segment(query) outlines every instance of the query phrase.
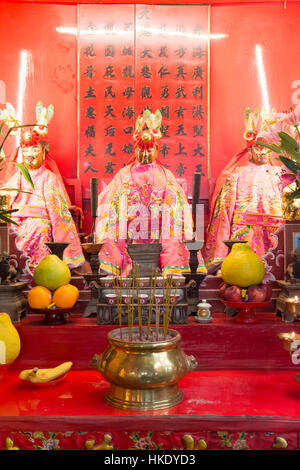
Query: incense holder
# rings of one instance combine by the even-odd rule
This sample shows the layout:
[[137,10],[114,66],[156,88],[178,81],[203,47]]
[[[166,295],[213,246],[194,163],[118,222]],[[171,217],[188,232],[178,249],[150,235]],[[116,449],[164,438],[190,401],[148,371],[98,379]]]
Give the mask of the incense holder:
[[159,305],[163,304],[164,298],[163,294],[155,294],[155,303],[157,304],[161,304]]
[[149,298],[147,294],[139,294],[138,297],[138,302],[142,305],[146,305],[148,301],[148,297]]
[[109,388],[105,396],[105,403],[118,408],[132,410],[157,410],[175,406],[183,400],[183,394],[178,385],[179,381],[187,374],[196,368],[198,364],[194,356],[187,356],[180,347],[181,336],[177,331],[169,329],[165,336],[162,329],[157,330],[153,327],[149,331],[146,327],[140,328],[135,327],[112,330],[107,337],[109,345],[103,354],[93,356],[92,364],[110,384]]
[[112,276],[107,276],[100,279],[100,283],[101,287],[108,288],[114,287],[114,277]]
[[125,304],[132,304],[133,299],[132,295],[129,295],[126,294],[122,295],[122,302]]
[[106,302],[111,305],[115,305],[117,301],[117,295],[115,294],[106,294]]

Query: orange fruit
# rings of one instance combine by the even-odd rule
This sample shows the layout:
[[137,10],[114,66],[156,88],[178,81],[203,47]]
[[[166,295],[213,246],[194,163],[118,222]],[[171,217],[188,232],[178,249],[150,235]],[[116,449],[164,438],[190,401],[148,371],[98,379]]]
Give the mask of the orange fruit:
[[50,290],[45,287],[41,286],[34,286],[28,293],[28,297],[27,299],[29,304],[31,308],[41,309],[45,309],[46,308],[51,304],[52,300],[52,295]]
[[77,287],[71,284],[69,284],[69,287],[73,289],[76,294],[76,300],[78,300],[79,296],[79,291]]
[[73,286],[70,284],[66,284],[56,289],[53,295],[53,301],[57,307],[62,308],[70,308],[74,306],[77,300],[77,293]]

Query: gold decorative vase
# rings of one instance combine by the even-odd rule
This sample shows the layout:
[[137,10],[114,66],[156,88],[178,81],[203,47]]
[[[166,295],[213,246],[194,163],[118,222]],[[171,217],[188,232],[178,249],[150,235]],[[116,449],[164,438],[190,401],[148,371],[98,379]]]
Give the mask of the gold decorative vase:
[[[187,356],[180,347],[181,334],[174,330],[168,330],[166,339],[155,340],[154,327],[151,334],[152,340],[146,341],[139,341],[140,330],[139,327],[125,328],[113,330],[107,336],[109,345],[103,354],[95,355],[92,361],[93,365],[111,385],[105,396],[106,403],[117,408],[135,410],[156,410],[171,407],[183,401],[183,394],[178,385],[178,381],[197,367],[197,360],[192,356]],[[143,328],[143,337],[145,337],[147,328]],[[163,335],[161,329],[158,338]],[[129,341],[128,337],[135,338]]]

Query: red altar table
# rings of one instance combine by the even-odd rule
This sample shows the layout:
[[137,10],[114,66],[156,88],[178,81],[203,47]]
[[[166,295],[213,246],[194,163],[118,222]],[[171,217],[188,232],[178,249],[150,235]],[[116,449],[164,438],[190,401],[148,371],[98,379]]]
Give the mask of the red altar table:
[[[6,380],[1,383],[0,424],[0,448],[15,447],[22,449],[89,449],[100,448],[121,450],[136,449],[168,450],[177,449],[271,449],[278,448],[290,450],[299,449],[300,411],[300,385],[294,378],[299,369],[292,362],[288,352],[283,349],[277,333],[291,331],[300,332],[299,324],[286,324],[272,313],[259,313],[260,324],[240,325],[221,314],[214,314],[213,323],[199,325],[192,317],[187,325],[172,325],[182,334],[182,348],[188,354],[193,354],[198,360],[198,369],[185,377],[179,384],[185,398],[180,404],[165,410],[141,412],[126,411],[108,406],[104,401],[104,396],[109,384],[89,365],[93,354],[103,352],[107,344],[106,335],[114,326],[97,325],[95,317],[87,318],[74,314],[65,325],[48,327],[42,324],[43,317],[32,315],[23,318],[17,328],[20,335],[22,346],[21,354],[10,369]],[[73,360],[73,366],[64,381],[53,386],[37,387],[21,382],[18,377],[20,369],[35,367],[51,367],[67,360]]]

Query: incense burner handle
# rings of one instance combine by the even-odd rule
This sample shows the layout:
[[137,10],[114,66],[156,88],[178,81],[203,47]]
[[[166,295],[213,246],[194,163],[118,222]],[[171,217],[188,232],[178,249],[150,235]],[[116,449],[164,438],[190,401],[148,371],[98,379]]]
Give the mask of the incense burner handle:
[[193,355],[187,356],[189,355],[184,354],[185,360],[186,361],[187,373],[189,373],[194,370],[198,367],[198,363],[196,359]]
[[96,369],[96,370],[100,372],[101,365],[103,353],[101,354],[95,354],[92,359],[91,362],[91,366]]

